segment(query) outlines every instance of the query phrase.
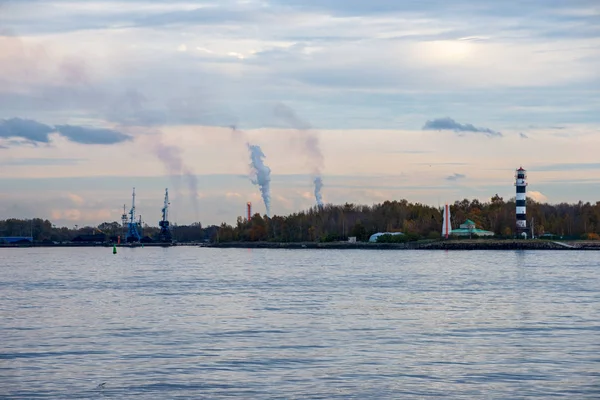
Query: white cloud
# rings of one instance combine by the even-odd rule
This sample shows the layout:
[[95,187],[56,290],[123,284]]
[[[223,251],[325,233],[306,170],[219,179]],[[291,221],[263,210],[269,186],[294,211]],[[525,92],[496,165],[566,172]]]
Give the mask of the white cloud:
[[540,192],[538,191],[528,191],[527,194],[527,196],[538,202],[539,202],[543,203],[548,201],[548,197]]
[[214,52],[206,48],[200,47],[196,47],[196,50],[207,53],[212,54],[214,54]]
[[244,59],[246,57],[243,54],[235,52],[228,52],[227,55],[240,59]]
[[85,200],[80,196],[72,193],[68,193],[67,195],[68,197],[74,205],[80,206],[84,204]]

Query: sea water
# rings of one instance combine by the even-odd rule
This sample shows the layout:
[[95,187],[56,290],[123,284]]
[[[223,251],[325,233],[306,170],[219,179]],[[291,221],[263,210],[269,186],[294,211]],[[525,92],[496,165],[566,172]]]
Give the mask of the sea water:
[[111,248],[60,248],[0,249],[0,398],[101,399],[165,399],[186,398],[296,399],[501,398],[600,398],[600,251],[428,251],[221,249],[188,247],[148,248],[119,249],[114,256]]

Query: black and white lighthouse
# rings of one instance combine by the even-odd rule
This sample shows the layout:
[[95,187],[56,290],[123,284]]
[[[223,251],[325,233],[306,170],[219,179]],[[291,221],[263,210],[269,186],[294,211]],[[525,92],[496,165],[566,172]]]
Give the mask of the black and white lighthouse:
[[526,180],[527,177],[526,172],[521,166],[516,172],[515,176],[516,180],[515,184],[516,188],[516,229],[517,237],[527,237],[526,207],[526,189],[527,185]]

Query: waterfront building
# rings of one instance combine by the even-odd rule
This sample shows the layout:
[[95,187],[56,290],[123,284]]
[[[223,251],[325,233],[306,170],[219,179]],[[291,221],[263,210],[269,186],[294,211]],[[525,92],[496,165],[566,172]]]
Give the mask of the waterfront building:
[[489,231],[476,228],[476,223],[471,220],[467,219],[458,229],[452,229],[451,235],[460,236],[465,236],[469,237],[473,235],[480,236],[494,236],[494,232]]

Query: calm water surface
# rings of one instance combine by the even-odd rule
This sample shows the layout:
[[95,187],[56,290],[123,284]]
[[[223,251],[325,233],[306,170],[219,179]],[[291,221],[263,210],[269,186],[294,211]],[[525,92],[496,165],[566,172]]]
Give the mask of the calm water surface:
[[[600,398],[600,252],[506,251],[378,251],[206,249],[208,248],[123,248],[114,256],[111,248],[55,249],[0,249],[0,398],[97,399],[155,399],[194,398],[290,399],[337,398],[375,399],[440,397],[445,398]],[[104,390],[96,386],[106,381]]]

